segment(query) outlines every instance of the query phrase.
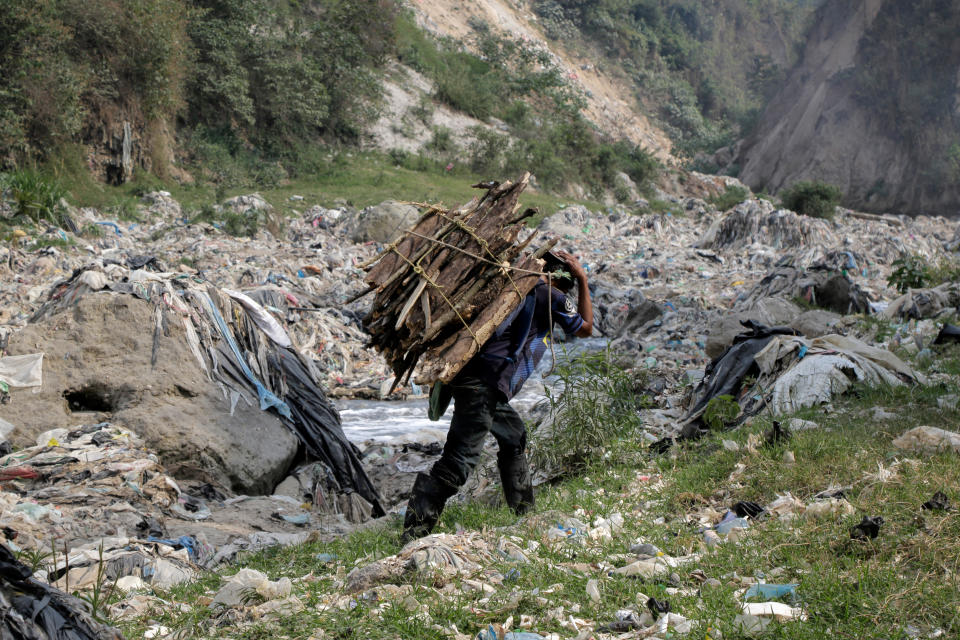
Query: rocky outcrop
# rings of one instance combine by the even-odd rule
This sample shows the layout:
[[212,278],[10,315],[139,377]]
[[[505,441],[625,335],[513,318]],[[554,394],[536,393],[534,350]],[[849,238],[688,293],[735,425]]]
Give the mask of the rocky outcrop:
[[412,205],[391,201],[386,201],[377,205],[368,207],[352,220],[348,221],[348,233],[353,242],[359,243],[372,241],[382,243],[388,243],[399,237],[400,233],[413,226],[419,217],[419,210]]
[[173,476],[208,481],[244,493],[268,493],[285,476],[297,452],[297,438],[275,416],[240,400],[232,410],[228,392],[204,376],[188,347],[183,325],[171,322],[155,346],[153,330],[154,305],[129,295],[84,295],[74,307],[12,335],[8,349],[10,356],[44,351],[43,382],[38,393],[19,393],[3,410],[3,418],[16,426],[10,438],[15,447],[33,445],[38,434],[54,428],[109,421],[141,435]]
[[955,36],[960,26],[960,4],[928,0],[905,4],[895,0],[846,0],[826,3],[817,13],[801,62],[791,72],[786,84],[766,109],[753,135],[740,148],[741,179],[757,190],[779,191],[800,180],[822,180],[841,187],[847,205],[865,210],[956,215],[960,210],[960,113],[956,107],[960,90],[960,40]]

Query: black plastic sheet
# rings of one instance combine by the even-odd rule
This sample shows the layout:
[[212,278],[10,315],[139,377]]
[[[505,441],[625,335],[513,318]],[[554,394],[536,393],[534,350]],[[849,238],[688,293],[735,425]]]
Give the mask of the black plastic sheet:
[[122,640],[120,633],[93,620],[87,612],[85,603],[51,586],[33,579],[31,570],[16,559],[12,552],[4,545],[0,546],[0,640]]

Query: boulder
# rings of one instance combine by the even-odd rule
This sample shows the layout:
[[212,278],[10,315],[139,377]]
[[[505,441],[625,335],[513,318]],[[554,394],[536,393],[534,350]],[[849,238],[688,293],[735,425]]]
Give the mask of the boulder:
[[791,321],[789,326],[798,331],[807,338],[816,338],[833,332],[833,326],[841,320],[842,316],[834,312],[816,309],[807,311],[803,313]]
[[717,358],[731,344],[737,335],[746,331],[740,321],[753,320],[768,326],[781,326],[789,324],[801,315],[801,309],[795,304],[782,298],[769,297],[759,300],[750,311],[744,311],[725,315],[716,322],[712,323],[707,338],[705,351],[709,358]]
[[28,390],[13,393],[11,402],[3,408],[4,419],[16,426],[9,439],[16,446],[33,445],[37,435],[50,429],[96,423],[107,420],[140,434],[173,476],[212,482],[242,493],[269,493],[286,474],[298,450],[297,438],[277,418],[240,398],[232,412],[229,391],[208,380],[191,354],[182,324],[172,322],[154,343],[154,305],[129,295],[98,294],[81,297],[73,307],[10,336],[8,355],[44,352],[42,385],[36,394]]
[[348,232],[353,242],[359,243],[371,241],[381,243],[389,243],[396,239],[400,233],[413,225],[419,217],[419,210],[414,206],[393,201],[385,201],[378,205],[368,207],[360,212],[348,226]]

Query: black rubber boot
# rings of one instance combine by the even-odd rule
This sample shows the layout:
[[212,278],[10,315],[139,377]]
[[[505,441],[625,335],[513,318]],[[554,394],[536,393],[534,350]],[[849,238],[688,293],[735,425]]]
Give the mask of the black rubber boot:
[[447,500],[456,493],[457,489],[425,473],[419,473],[417,477],[408,502],[404,523],[402,542],[404,544],[429,534],[437,523]]
[[523,515],[532,509],[535,505],[533,488],[527,460],[524,453],[503,456],[498,455],[498,466],[506,502],[516,515]]

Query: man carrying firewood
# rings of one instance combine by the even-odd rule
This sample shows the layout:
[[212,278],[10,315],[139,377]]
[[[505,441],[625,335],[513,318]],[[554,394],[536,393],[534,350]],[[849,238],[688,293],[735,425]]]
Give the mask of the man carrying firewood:
[[[454,400],[454,412],[442,455],[429,472],[418,474],[406,511],[403,536],[406,542],[429,534],[437,522],[447,499],[456,494],[478,462],[488,432],[492,432],[498,443],[498,466],[507,504],[519,516],[534,506],[533,489],[525,452],[527,435],[523,420],[508,403],[531,374],[547,349],[552,335],[551,318],[568,336],[589,337],[593,328],[593,312],[586,274],[579,262],[570,254],[558,251],[546,255],[546,271],[551,274],[551,288],[545,276],[446,388]],[[567,294],[576,282],[578,286],[578,303],[575,309]]]

